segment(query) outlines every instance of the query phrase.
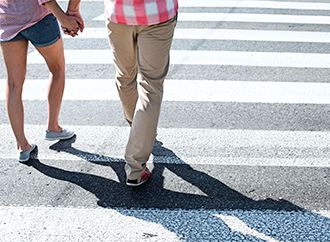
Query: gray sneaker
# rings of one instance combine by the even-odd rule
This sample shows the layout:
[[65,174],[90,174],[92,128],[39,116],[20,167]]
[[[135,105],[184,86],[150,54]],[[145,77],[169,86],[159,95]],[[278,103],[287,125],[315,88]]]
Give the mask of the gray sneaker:
[[19,154],[19,162],[27,162],[30,158],[30,153],[36,148],[36,144],[32,143],[29,145],[31,145],[30,149],[29,149],[25,151],[21,151]]
[[63,140],[72,138],[74,135],[74,131],[72,131],[66,128],[62,129],[62,132],[59,133],[50,131],[46,131],[45,138],[45,140]]

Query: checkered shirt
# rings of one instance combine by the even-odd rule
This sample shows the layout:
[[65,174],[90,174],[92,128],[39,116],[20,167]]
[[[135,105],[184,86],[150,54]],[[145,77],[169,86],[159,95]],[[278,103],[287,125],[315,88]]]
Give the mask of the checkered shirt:
[[176,14],[178,10],[178,0],[105,0],[105,9],[107,17],[113,22],[115,23],[127,25],[151,25],[161,23],[173,18]]

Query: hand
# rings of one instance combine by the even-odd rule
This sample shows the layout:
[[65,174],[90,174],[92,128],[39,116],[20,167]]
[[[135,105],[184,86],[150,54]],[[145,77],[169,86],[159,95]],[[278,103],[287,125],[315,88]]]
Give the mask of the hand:
[[70,16],[66,14],[64,14],[65,16],[60,20],[61,26],[66,35],[67,34],[68,34],[72,36],[72,37],[76,36],[79,30],[80,26],[78,22],[76,20],[74,16]]
[[69,3],[68,9],[71,9],[75,11],[68,11],[68,13],[64,13],[62,9],[55,0],[49,0],[51,1],[44,2],[45,6],[52,12],[61,24],[62,28],[63,28],[65,33],[69,34],[74,37],[78,34],[79,28],[82,32],[84,26],[82,18],[80,14],[79,13],[79,6],[80,0],[70,0]]
[[62,26],[62,28],[65,34],[72,35],[70,36],[75,37],[77,34],[78,30],[80,30],[80,32],[83,32],[84,28],[84,23],[82,17],[79,12],[80,11],[75,11],[67,10],[66,14],[69,16],[75,17],[74,18],[76,22],[77,22],[79,26],[77,31],[73,30],[70,31],[66,28]]

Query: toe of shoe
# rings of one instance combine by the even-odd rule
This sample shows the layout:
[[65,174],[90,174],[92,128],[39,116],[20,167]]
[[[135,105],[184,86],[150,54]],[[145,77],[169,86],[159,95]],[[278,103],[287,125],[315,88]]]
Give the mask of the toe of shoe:
[[68,129],[64,129],[63,132],[64,137],[66,138],[70,138],[74,135],[74,131]]

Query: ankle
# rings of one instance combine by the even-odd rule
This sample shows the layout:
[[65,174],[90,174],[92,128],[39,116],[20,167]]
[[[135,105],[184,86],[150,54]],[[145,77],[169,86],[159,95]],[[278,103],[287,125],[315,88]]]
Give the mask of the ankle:
[[57,127],[49,127],[48,126],[47,131],[60,133],[60,131],[61,133],[63,129],[59,126],[55,126]]
[[17,147],[20,152],[22,152],[23,150],[23,152],[31,148],[31,145],[27,142],[28,143],[21,144],[17,144]]

